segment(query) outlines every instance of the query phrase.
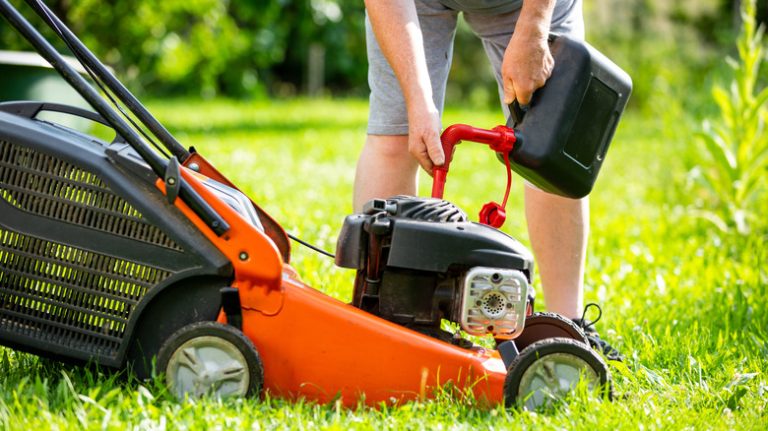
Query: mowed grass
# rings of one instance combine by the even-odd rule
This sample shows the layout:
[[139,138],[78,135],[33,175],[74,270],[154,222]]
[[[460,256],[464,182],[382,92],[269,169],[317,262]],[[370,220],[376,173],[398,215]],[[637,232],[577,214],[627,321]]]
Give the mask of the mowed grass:
[[[587,273],[587,300],[600,303],[605,313],[597,328],[628,357],[625,363],[612,365],[617,398],[611,403],[582,393],[548,412],[523,412],[483,408],[470,401],[438,393],[438,400],[392,407],[345,409],[336,404],[293,403],[277,399],[174,401],[159,381],[142,383],[89,369],[70,367],[4,348],[0,349],[0,429],[408,429],[673,429],[768,429],[768,261],[765,232],[740,238],[719,234],[687,214],[681,186],[685,173],[684,163],[696,149],[682,132],[678,141],[667,141],[659,123],[629,112],[618,131],[591,200],[592,226]],[[344,217],[350,212],[355,161],[364,138],[367,104],[363,101],[280,101],[251,103],[227,101],[172,100],[151,102],[150,107],[185,145],[193,145],[293,234],[331,251]],[[462,144],[457,150],[445,195],[474,216],[485,201],[502,199],[505,172],[490,152],[478,145]],[[293,264],[308,284],[345,301],[351,296],[353,273],[335,267],[331,260],[294,243]],[[505,231],[527,243],[519,179],[515,178]],[[444,125],[460,122],[488,128],[504,121],[498,113],[452,109],[446,113]],[[429,181],[423,176],[421,195],[428,195]]]

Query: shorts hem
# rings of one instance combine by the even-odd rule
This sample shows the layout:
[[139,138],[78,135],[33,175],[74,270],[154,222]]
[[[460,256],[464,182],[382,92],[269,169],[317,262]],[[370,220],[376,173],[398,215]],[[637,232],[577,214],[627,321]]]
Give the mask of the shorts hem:
[[377,125],[369,124],[367,128],[367,135],[408,135],[409,129],[407,124],[403,125]]

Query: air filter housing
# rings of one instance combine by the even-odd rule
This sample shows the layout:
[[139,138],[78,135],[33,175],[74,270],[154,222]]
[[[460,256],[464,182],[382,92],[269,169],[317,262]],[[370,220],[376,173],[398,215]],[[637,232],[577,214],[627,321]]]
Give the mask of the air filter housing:
[[467,273],[463,287],[460,325],[468,334],[481,336],[490,333],[497,339],[512,339],[521,333],[524,326],[526,311],[526,303],[528,292],[528,282],[526,277],[521,271],[505,269],[481,267],[475,267]]

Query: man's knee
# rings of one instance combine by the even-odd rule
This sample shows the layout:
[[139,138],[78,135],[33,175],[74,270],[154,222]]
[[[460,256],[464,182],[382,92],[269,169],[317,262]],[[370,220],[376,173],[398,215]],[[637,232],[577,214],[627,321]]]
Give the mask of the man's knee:
[[367,151],[383,161],[398,163],[415,162],[410,154],[408,150],[408,135],[367,135],[365,146]]

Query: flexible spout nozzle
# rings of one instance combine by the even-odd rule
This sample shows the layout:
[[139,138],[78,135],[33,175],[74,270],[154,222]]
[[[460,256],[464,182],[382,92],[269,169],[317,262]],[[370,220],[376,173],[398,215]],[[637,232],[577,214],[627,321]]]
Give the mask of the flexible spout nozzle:
[[441,166],[435,166],[433,169],[433,177],[432,198],[443,198],[445,184],[455,148],[461,141],[468,141],[486,144],[494,151],[502,153],[507,153],[511,151],[518,140],[513,129],[503,126],[498,126],[490,130],[477,128],[462,124],[456,124],[445,129],[441,136],[441,142],[445,157],[445,163]]

